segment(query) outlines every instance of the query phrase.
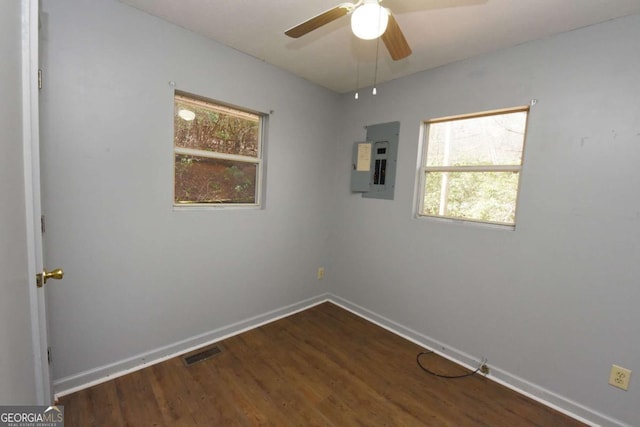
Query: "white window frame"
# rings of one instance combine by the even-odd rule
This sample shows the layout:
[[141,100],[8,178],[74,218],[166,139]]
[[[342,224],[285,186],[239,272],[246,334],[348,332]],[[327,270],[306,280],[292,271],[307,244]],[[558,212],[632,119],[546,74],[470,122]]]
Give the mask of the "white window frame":
[[[510,229],[515,229],[517,221],[520,192],[520,187],[525,151],[527,131],[530,109],[529,105],[510,108],[432,119],[423,121],[420,134],[420,141],[421,145],[418,172],[419,176],[416,206],[416,218],[428,218],[450,222],[478,224]],[[429,138],[429,128],[431,124],[506,114],[518,112],[527,112],[523,137],[521,161],[519,165],[495,165],[447,166],[427,166],[427,157]],[[518,181],[516,193],[516,204],[513,224],[507,223],[441,215],[434,215],[425,213],[426,177],[428,172],[518,172]]]
[[[186,92],[175,90],[172,99],[172,103],[175,109],[175,101],[179,97],[187,102],[226,114],[240,115],[245,113],[252,118],[257,115],[259,120],[257,153],[256,157],[179,147],[175,146],[175,131],[172,120],[172,144],[173,148],[172,155],[172,202],[175,210],[210,210],[246,208],[262,208],[264,204],[263,197],[263,190],[265,162],[263,156],[265,141],[265,132],[268,115],[260,112],[232,105]],[[210,202],[206,203],[198,202],[176,202],[175,186],[176,182],[175,154],[201,157],[213,159],[236,161],[256,164],[256,182],[255,203],[220,203]]]

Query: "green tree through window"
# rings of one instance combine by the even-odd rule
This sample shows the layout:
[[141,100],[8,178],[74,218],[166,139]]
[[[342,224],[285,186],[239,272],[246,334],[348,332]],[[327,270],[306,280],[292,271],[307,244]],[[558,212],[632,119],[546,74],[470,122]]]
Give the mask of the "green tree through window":
[[261,156],[261,133],[262,117],[258,114],[233,108],[207,100],[176,92],[174,102],[174,203],[179,205],[186,204],[220,204],[253,205],[259,204]]
[[419,215],[486,222],[514,226],[520,174],[521,170],[528,109],[524,107],[505,111],[486,113],[425,121],[425,140],[421,172],[421,193]]

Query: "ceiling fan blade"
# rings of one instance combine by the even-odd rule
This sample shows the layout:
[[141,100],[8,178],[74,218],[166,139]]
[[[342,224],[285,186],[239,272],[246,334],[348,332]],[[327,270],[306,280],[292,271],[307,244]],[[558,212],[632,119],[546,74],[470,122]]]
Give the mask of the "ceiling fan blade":
[[354,5],[350,3],[343,3],[318,15],[284,32],[286,35],[293,38],[298,38],[345,15],[351,11]]
[[393,60],[399,60],[407,57],[411,55],[412,51],[398,24],[393,15],[390,12],[387,29],[381,37]]

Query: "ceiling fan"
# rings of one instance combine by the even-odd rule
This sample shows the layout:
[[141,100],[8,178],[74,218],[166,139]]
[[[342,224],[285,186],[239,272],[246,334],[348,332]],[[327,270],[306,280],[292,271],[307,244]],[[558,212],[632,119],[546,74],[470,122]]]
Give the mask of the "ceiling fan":
[[342,3],[286,31],[286,35],[293,38],[298,38],[347,14],[351,14],[351,25],[353,33],[359,38],[367,40],[381,38],[394,61],[408,57],[412,52],[397,22],[389,9],[379,5],[382,0],[359,0],[355,3]]

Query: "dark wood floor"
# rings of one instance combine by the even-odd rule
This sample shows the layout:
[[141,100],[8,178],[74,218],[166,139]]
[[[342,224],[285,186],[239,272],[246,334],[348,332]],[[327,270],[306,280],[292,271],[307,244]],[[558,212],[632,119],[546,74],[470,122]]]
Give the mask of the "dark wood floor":
[[[332,426],[556,426],[579,426],[583,424],[478,375],[462,379],[449,380],[428,375],[417,366],[415,359],[421,348],[330,303],[326,303],[220,342],[221,354],[187,367],[179,357],[64,397],[58,402],[64,406],[66,426]],[[438,356],[431,355],[425,360],[430,368],[449,375],[464,373],[464,369]]]

